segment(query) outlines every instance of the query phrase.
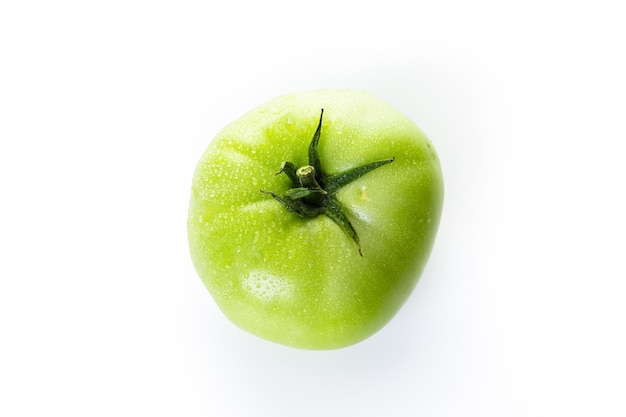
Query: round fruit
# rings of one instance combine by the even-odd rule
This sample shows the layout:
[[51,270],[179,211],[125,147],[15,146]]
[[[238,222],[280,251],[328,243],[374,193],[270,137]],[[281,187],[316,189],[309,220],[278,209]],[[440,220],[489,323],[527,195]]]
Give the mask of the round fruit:
[[197,272],[225,315],[241,328],[272,341],[299,348],[316,349],[340,348],[359,342],[376,332],[395,315],[412,291],[426,263],[435,239],[443,203],[443,181],[438,157],[431,143],[412,121],[384,102],[362,91],[319,90],[282,96],[258,107],[223,129],[211,143],[201,158],[194,174],[188,221],[188,232],[191,255]]

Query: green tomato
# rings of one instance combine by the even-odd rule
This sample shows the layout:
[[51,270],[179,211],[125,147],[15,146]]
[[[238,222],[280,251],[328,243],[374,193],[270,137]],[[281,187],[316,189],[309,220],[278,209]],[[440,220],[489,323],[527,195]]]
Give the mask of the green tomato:
[[198,163],[193,180],[188,220],[188,233],[191,256],[198,274],[224,314],[238,326],[268,340],[299,348],[314,349],[340,348],[362,341],[383,327],[397,312],[413,290],[430,254],[439,223],[443,200],[443,181],[438,157],[431,143],[412,121],[384,102],[366,93],[354,91],[318,90],[282,96],[258,107],[223,129],[210,144]]

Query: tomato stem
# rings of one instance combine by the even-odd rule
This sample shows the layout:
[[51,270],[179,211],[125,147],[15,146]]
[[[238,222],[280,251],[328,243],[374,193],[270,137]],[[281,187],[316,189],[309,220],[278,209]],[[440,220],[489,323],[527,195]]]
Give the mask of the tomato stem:
[[335,222],[357,245],[359,255],[363,256],[360,240],[356,231],[346,215],[335,195],[341,188],[368,173],[395,160],[393,157],[388,159],[372,162],[348,169],[330,176],[324,175],[318,149],[322,128],[323,109],[322,108],[317,128],[309,145],[308,152],[309,164],[298,168],[291,162],[283,162],[277,174],[284,173],[288,176],[293,186],[282,195],[269,191],[260,190],[265,194],[269,194],[289,211],[305,218],[312,218],[321,214],[325,215]]

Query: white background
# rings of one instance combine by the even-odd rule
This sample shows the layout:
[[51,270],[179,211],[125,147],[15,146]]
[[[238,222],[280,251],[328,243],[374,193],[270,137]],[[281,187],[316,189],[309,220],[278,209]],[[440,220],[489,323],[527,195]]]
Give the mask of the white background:
[[[8,0],[0,8],[0,416],[626,416],[626,228],[625,213],[626,72],[624,15],[617,1],[347,1],[172,1],[40,2]],[[185,223],[190,183],[195,164],[211,138],[225,125],[253,107],[283,93],[321,87],[362,89],[378,95],[414,119],[438,148],[446,180],[445,208],[434,252],[418,286],[397,317],[375,336],[351,348],[325,352],[300,351],[275,345],[242,332],[224,318],[195,274],[187,250]]]

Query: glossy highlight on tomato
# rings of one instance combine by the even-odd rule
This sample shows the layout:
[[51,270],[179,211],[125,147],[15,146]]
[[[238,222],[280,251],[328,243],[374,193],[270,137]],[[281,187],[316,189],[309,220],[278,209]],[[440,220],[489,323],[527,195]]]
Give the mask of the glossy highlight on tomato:
[[192,260],[200,277],[224,314],[239,327],[266,339],[293,347],[309,349],[334,349],[360,342],[384,326],[397,312],[413,290],[426,263],[434,243],[443,204],[443,182],[439,159],[431,143],[413,122],[383,101],[367,93],[349,90],[316,90],[281,96],[258,107],[224,128],[209,145],[198,164],[193,178],[188,220],[188,236]]

